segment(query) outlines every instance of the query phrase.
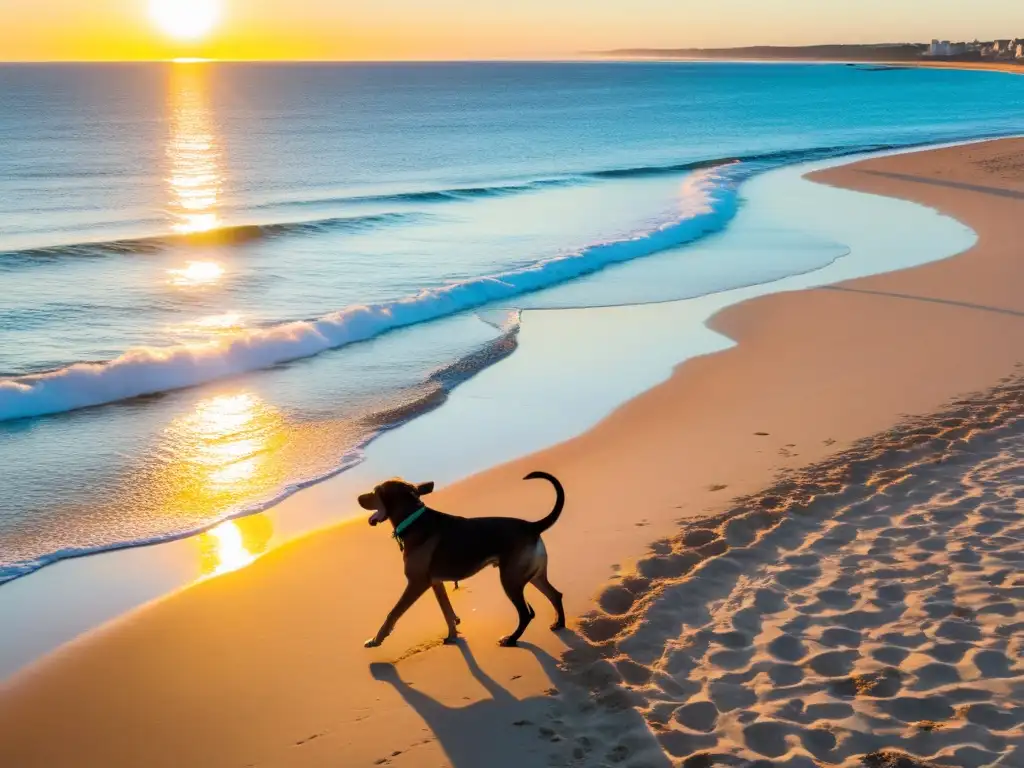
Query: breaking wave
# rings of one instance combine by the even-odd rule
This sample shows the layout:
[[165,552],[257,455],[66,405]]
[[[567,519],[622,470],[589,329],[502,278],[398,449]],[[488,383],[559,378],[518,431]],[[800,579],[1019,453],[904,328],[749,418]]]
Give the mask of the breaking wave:
[[79,363],[46,373],[0,379],[0,421],[53,414],[188,387],[301,359],[375,337],[392,330],[418,324],[497,302],[508,302],[518,296],[570,280],[606,267],[686,243],[723,228],[735,214],[737,206],[736,187],[742,177],[727,167],[704,170],[687,178],[685,193],[687,208],[675,221],[621,240],[600,243],[516,269],[421,290],[415,295],[375,304],[350,306],[316,319],[248,330],[209,342],[159,348],[145,347],[130,350],[115,359],[98,363]]

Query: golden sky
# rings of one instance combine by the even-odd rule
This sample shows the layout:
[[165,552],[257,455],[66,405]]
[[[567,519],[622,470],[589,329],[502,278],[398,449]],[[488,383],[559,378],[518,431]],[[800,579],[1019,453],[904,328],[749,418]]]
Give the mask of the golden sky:
[[193,42],[174,38],[152,21],[151,0],[0,0],[0,60],[126,60],[192,57],[233,59],[366,60],[403,60],[572,57],[582,52],[619,47],[669,47],[840,42],[923,41],[936,37],[962,39],[1024,36],[1024,3],[1019,0],[971,0],[969,14],[964,14],[965,0],[184,0],[218,5],[219,24],[206,36]]

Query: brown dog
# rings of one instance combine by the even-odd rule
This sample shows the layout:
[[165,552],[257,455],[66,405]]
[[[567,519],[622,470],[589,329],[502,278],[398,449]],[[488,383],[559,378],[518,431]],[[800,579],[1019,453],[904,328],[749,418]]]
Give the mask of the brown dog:
[[523,596],[525,587],[530,582],[554,605],[558,618],[551,628],[556,631],[566,626],[561,594],[547,579],[547,554],[540,536],[558,520],[564,505],[564,491],[558,480],[547,473],[533,472],[524,479],[546,479],[555,486],[556,501],[550,515],[537,522],[502,517],[465,518],[446,514],[426,507],[420,499],[434,490],[434,482],[415,485],[396,479],[379,484],[373,492],[360,495],[358,500],[362,508],[374,511],[368,520],[372,527],[389,519],[395,528],[394,535],[403,551],[407,587],[374,638],[365,643],[366,647],[377,647],[389,636],[398,620],[427,590],[432,588],[446,620],[448,632],[445,643],[456,641],[458,621],[444,586],[445,581],[461,581],[475,574],[489,564],[499,569],[502,586],[518,612],[519,622],[514,632],[500,641],[502,646],[514,646],[536,614]]

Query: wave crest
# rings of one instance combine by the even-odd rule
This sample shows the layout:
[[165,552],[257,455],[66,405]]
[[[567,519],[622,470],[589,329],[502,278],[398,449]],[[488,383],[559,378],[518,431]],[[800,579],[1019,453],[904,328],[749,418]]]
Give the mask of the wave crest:
[[66,244],[4,252],[0,253],[0,267],[4,257],[28,261],[70,257],[78,258],[117,255],[129,255],[155,253],[174,246],[233,245],[261,239],[297,234],[316,234],[333,231],[361,231],[415,219],[417,214],[410,212],[390,212],[363,216],[334,217],[305,221],[258,224],[230,225],[192,233]]

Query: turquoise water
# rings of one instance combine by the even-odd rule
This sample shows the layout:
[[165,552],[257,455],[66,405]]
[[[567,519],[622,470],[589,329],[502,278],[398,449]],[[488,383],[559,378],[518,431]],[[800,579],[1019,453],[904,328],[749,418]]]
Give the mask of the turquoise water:
[[762,228],[755,248],[675,250],[653,270],[627,272],[615,266],[701,240],[727,228],[742,201],[742,182],[778,165],[870,149],[1010,133],[1024,114],[1021,80],[996,74],[824,66],[705,64],[496,64],[492,65],[187,65],[0,67],[0,412],[0,579],[15,577],[60,557],[182,535],[276,498],[355,463],[370,437],[441,403],[452,387],[515,350],[519,308],[630,304],[702,295],[819,270],[844,256],[846,244],[787,229]]

